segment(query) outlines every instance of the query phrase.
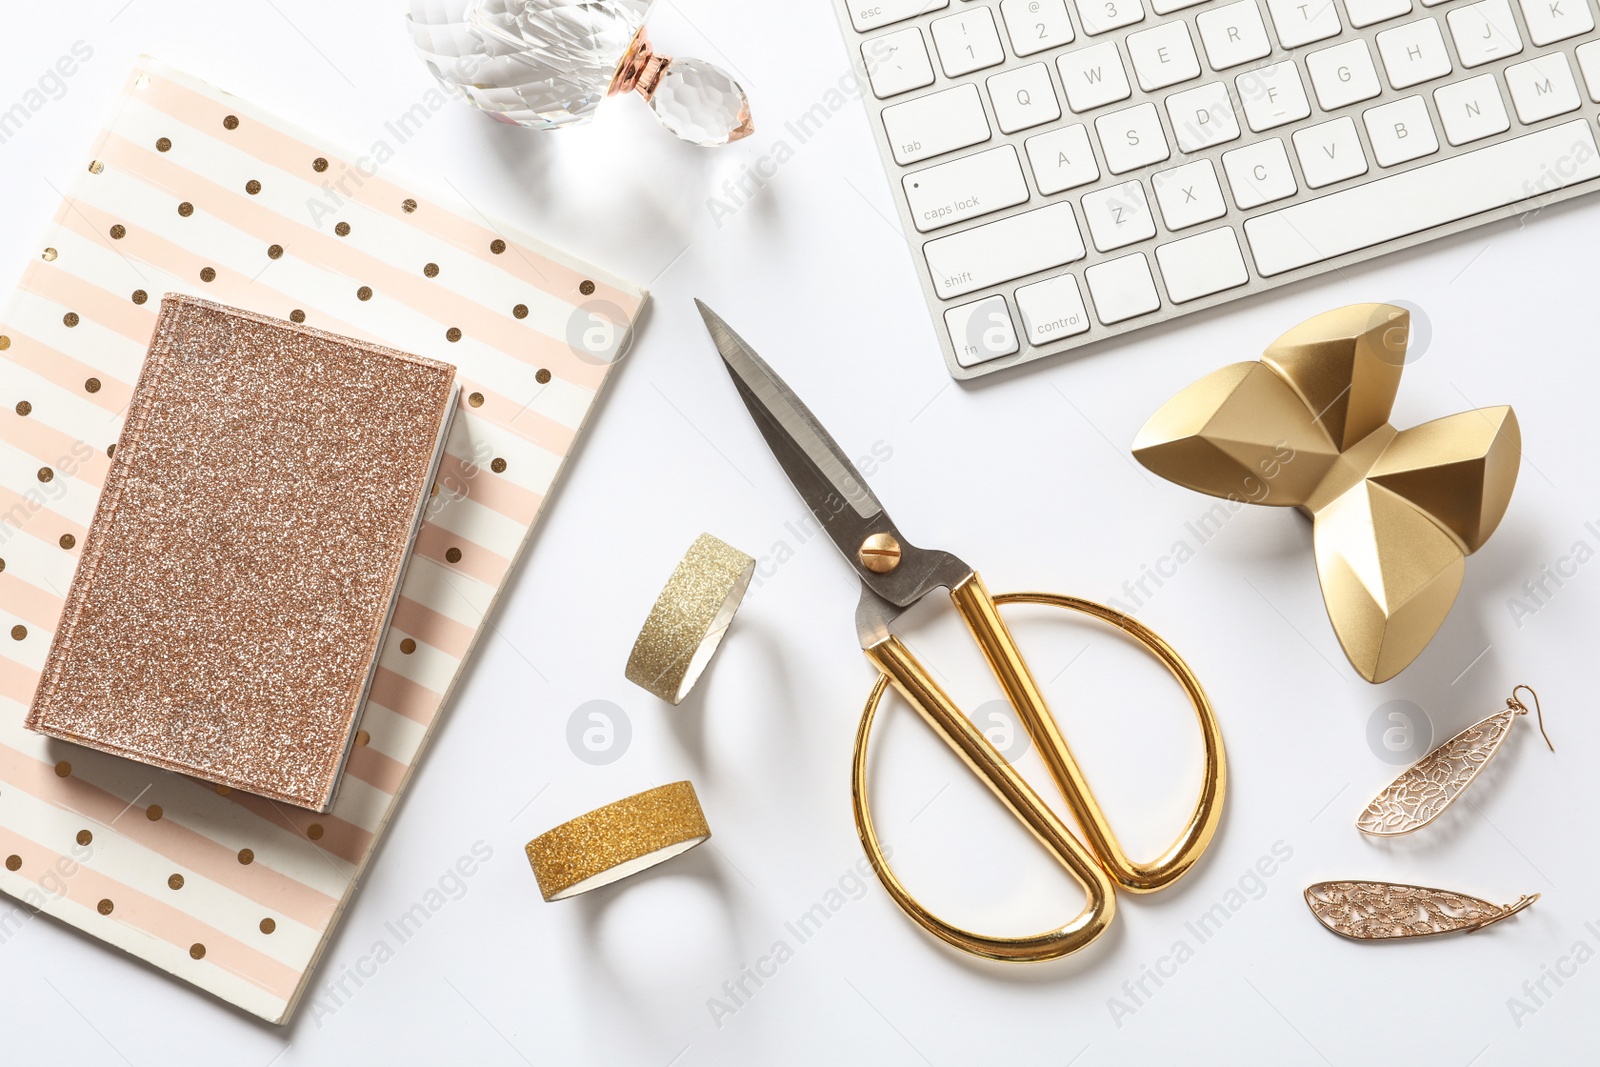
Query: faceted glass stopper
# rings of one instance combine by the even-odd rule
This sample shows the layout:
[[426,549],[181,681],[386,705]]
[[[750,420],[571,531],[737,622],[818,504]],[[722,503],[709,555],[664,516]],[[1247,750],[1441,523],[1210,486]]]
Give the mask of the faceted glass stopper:
[[754,131],[748,101],[740,85],[728,74],[713,64],[694,58],[681,58],[668,61],[649,97],[650,105],[663,125],[678,137],[706,147],[721,146],[749,135]]
[[604,97],[635,90],[647,100],[664,126],[679,137],[704,146],[724,145],[753,132],[747,98],[738,83],[718,67],[695,58],[674,60],[653,53],[642,26],[651,0],[409,0],[408,24],[415,45],[440,85],[502,121],[540,130],[588,122]]
[[536,129],[548,129],[588,122],[612,88],[613,80],[640,32],[650,0],[410,0],[407,19],[413,42],[439,84],[501,121]]

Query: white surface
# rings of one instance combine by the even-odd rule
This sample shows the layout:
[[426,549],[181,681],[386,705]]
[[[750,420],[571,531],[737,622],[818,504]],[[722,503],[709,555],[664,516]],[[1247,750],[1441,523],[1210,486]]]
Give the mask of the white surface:
[[[655,303],[419,776],[323,964],[322,980],[345,988],[283,1030],[260,1024],[46,919],[9,919],[0,953],[7,1062],[174,1064],[527,1063],[1032,1063],[1511,1064],[1589,1056],[1600,981],[1595,839],[1600,810],[1588,765],[1600,740],[1590,667],[1600,597],[1600,484],[1592,454],[1592,292],[1600,203],[1585,197],[1142,334],[1117,347],[964,388],[948,379],[891,204],[829,8],[794,4],[749,20],[728,0],[679,0],[652,21],[662,49],[729,64],[751,91],[759,133],[720,153],[675,143],[637,101],[614,102],[594,128],[547,135],[500,127],[458,105],[433,113],[388,166],[422,180],[447,180],[481,208],[651,286]],[[922,934],[860,870],[848,799],[849,745],[871,676],[852,640],[853,581],[771,461],[705,338],[689,297],[703,296],[764,353],[837,435],[909,535],[974,561],[995,590],[1041,587],[1131,603],[1194,664],[1216,703],[1231,761],[1229,806],[1213,850],[1180,886],[1154,897],[1124,898],[1113,931],[1077,958],[1027,969],[969,960]],[[1394,414],[1406,426],[1476,405],[1514,403],[1525,429],[1526,464],[1506,523],[1468,565],[1462,597],[1433,645],[1393,683],[1369,687],[1344,662],[1319,602],[1306,523],[1295,514],[1244,507],[1203,538],[1195,532],[1213,502],[1142,473],[1125,449],[1146,416],[1182,386],[1329,306],[1384,298],[1416,302],[1428,316]],[[134,56],[145,50],[356,147],[375,140],[430,87],[391,4],[206,4],[116,3],[6,6],[0,107],[10,107],[80,38],[95,56],[0,147],[0,285],[12,285]],[[874,801],[898,870],[937,910],[986,931],[1036,929],[1076,908],[1069,885],[909,714],[899,708],[883,722]],[[1023,614],[1017,627],[1120,832],[1138,856],[1160,849],[1192,800],[1198,740],[1175,691],[1135,655],[1087,628]],[[1458,812],[1412,841],[1369,844],[1351,826],[1356,811],[1400,769],[1373,754],[1367,724],[1388,700],[1412,700],[1431,716],[1436,740],[1493,710],[1518,680],[1542,693],[1557,755],[1525,723]],[[695,781],[716,836],[705,846],[631,881],[558,905],[541,902],[519,846],[559,821],[644,787],[686,777]],[[699,689],[674,710],[625,683],[621,669],[639,623],[680,553],[704,529],[763,557],[762,573]],[[1363,876],[1435,884],[1508,902],[1535,890],[1545,898],[1514,920],[1472,937],[1382,948],[1343,943],[1314,924],[1299,895],[1312,880]],[[998,695],[958,624],[938,610],[909,633],[969,708]],[[612,764],[587,765],[567,747],[568,718],[596,698],[626,710],[632,743]],[[771,973],[719,1027],[707,1003],[756,965]],[[403,944],[387,927],[443,883],[442,906]],[[833,901],[841,905],[803,944],[784,924]],[[1515,620],[1507,601],[1542,579],[1544,606]],[[1201,943],[1185,924],[1235,903],[1221,929]],[[494,854],[464,880],[448,872],[481,839]],[[767,182],[750,197],[733,185],[747,169]],[[788,125],[821,104],[803,138]]]

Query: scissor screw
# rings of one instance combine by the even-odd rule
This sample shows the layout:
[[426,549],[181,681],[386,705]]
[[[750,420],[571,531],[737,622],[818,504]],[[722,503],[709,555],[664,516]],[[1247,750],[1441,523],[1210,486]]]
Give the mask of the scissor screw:
[[858,550],[858,558],[861,564],[870,571],[881,574],[890,572],[897,568],[901,560],[901,547],[895,538],[886,533],[875,533],[865,539]]

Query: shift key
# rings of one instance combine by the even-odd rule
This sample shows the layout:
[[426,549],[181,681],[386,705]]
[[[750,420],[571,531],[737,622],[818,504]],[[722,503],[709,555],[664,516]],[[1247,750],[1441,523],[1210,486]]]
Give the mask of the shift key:
[[925,232],[1025,202],[1029,194],[1015,148],[1009,144],[933,167],[904,177],[903,184],[916,229]]
[[891,150],[897,163],[906,165],[988,140],[991,132],[977,88],[969,83],[883,109],[882,116]]
[[937,295],[946,299],[1076,261],[1087,254],[1070,202],[1061,202],[927,242],[923,247]]

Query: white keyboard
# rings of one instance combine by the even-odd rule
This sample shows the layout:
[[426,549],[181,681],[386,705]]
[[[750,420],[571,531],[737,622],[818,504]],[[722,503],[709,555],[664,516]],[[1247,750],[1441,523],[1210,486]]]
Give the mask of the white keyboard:
[[1421,241],[1522,212],[1599,187],[1600,39],[1588,0],[836,0],[908,239],[952,374],[963,379],[1068,351]]

